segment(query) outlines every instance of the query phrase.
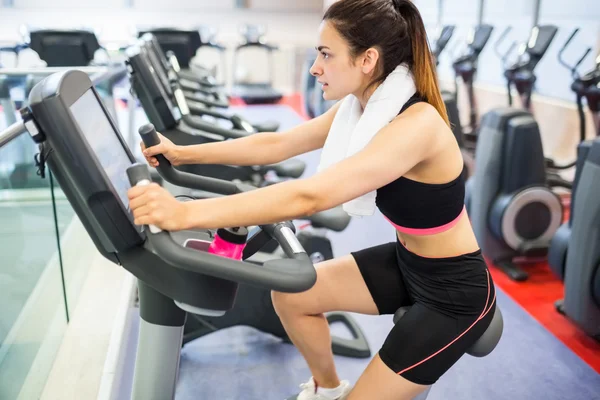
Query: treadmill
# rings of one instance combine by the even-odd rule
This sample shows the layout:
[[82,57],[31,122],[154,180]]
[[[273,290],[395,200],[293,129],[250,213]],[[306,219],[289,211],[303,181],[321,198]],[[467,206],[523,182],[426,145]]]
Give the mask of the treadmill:
[[102,49],[94,32],[90,30],[81,29],[76,30],[40,29],[38,30],[33,30],[29,32],[29,48],[33,50],[39,55],[40,59],[46,62],[48,67],[88,66],[92,63],[96,51]]
[[[274,63],[273,56],[273,52],[279,48],[272,44],[266,43],[263,37],[265,33],[265,27],[256,25],[246,25],[241,28],[241,32],[244,38],[244,42],[237,46],[234,51],[233,68],[232,66],[233,78],[233,87],[232,94],[241,98],[247,104],[271,104],[279,102],[283,97],[282,93],[273,87],[273,67]],[[266,50],[269,62],[269,68],[268,81],[251,83],[247,82],[241,82],[237,80],[236,73],[238,62],[238,58],[241,51],[250,48]]]

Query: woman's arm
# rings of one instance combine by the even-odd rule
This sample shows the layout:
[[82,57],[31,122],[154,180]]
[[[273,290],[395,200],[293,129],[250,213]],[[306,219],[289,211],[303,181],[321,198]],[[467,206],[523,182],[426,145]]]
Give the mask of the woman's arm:
[[178,162],[185,164],[220,164],[245,166],[250,165],[265,165],[280,162],[297,155],[321,148],[324,144],[335,115],[339,106],[337,104],[327,112],[320,116],[295,127],[285,132],[266,132],[249,135],[248,137],[220,142],[178,147]]
[[137,224],[154,224],[165,229],[217,228],[222,227],[249,226],[272,223],[304,217],[320,211],[329,209],[377,189],[405,174],[422,161],[427,160],[441,148],[441,126],[445,127],[434,108],[410,118],[398,118],[380,131],[362,151],[307,179],[288,181],[252,191],[225,197],[179,203],[167,192],[158,186],[148,187],[136,187],[130,190],[131,207]]

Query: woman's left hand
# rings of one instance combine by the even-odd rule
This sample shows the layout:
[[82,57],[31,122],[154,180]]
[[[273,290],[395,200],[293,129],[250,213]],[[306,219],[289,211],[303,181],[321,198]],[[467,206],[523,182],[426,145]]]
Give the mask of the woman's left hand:
[[153,183],[146,186],[135,186],[128,190],[128,196],[130,203],[130,207],[134,217],[134,223],[137,225],[154,225],[164,230],[171,231],[183,230],[187,219],[187,210],[184,204],[178,201],[166,190],[157,184]]

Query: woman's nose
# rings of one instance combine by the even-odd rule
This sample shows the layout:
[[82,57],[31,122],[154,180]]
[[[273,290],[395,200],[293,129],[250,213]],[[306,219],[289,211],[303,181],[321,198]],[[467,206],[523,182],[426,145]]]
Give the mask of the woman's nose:
[[315,61],[309,70],[309,71],[311,75],[316,77],[322,74],[322,70],[318,65],[318,60],[315,60]]

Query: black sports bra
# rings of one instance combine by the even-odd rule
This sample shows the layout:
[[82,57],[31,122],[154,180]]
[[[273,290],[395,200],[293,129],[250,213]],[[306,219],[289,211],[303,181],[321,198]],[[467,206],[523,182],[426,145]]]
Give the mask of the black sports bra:
[[[433,234],[447,229],[457,222],[464,209],[465,184],[462,171],[459,176],[450,182],[439,184],[431,184],[415,181],[402,176],[377,190],[376,205],[382,213],[398,230],[412,234]],[[407,102],[401,109],[400,114],[414,104],[426,101],[416,93]]]

